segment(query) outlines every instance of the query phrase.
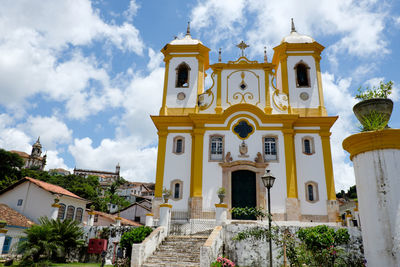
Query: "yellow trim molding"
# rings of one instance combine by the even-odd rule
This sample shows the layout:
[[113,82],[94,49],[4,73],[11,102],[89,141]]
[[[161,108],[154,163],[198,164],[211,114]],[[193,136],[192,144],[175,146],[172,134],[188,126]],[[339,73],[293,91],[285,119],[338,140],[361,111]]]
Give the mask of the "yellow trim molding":
[[165,207],[172,208],[172,205],[170,204],[165,203],[158,205],[161,207]]
[[361,153],[375,150],[388,149],[400,149],[400,129],[386,129],[378,131],[364,132],[352,135],[348,137],[343,141],[342,145],[345,150],[350,153],[350,159],[353,160],[353,157]]
[[150,213],[148,213],[144,216],[154,216],[154,214]]
[[215,204],[215,207],[218,208],[228,208],[228,205],[223,203],[221,204]]
[[295,154],[294,137],[294,130],[289,128],[285,128],[287,129],[282,130],[284,137],[285,158],[286,164],[286,173],[287,193],[287,197],[289,198],[293,198],[297,199],[298,197],[297,180],[297,175]]
[[201,127],[197,127],[193,130],[192,137],[192,149],[191,172],[190,193],[190,197],[202,197],[202,179],[203,173],[202,175],[203,165],[203,142],[205,129]]
[[157,164],[156,171],[156,180],[155,193],[155,197],[162,197],[163,181],[165,164],[166,146],[167,137],[168,133],[165,131],[159,131],[158,134],[159,137],[158,146]]
[[5,235],[8,231],[8,229],[0,229],[0,234],[4,233]]
[[61,205],[57,203],[53,203],[51,206],[55,208],[60,208],[61,206]]
[[325,174],[327,192],[327,196],[328,200],[336,200],[336,197],[334,179],[332,161],[331,150],[330,141],[330,137],[331,133],[328,131],[323,131],[325,132],[320,132],[321,141],[322,145],[323,155]]

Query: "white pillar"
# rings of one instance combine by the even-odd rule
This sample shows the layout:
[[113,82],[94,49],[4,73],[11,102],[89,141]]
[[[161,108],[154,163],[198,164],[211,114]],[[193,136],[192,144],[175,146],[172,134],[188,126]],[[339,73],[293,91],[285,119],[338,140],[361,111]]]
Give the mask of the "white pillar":
[[0,256],[2,252],[5,239],[5,234],[6,234],[8,230],[3,228],[1,229],[0,230]]
[[169,224],[171,216],[171,213],[172,205],[164,203],[160,205],[160,213],[159,226],[164,226],[168,229],[169,228]]
[[146,213],[146,217],[145,226],[152,227],[153,225],[153,219],[154,215],[152,213],[148,213],[147,215]]
[[88,214],[88,219],[87,224],[88,226],[92,226],[94,225],[94,221],[95,213],[94,211],[89,211]]
[[121,226],[121,219],[123,219],[119,216],[118,216],[115,218],[116,222],[116,226]]
[[52,207],[51,211],[50,218],[54,220],[57,220],[60,206],[60,204],[58,204],[58,200],[56,203],[56,201],[50,206]]
[[343,142],[343,148],[349,152],[354,167],[357,189],[359,208],[359,212],[362,228],[362,234],[364,246],[364,251],[368,266],[400,266],[400,229],[399,225],[400,207],[400,181],[399,177],[400,169],[400,129],[386,129],[381,131],[365,132],[353,135],[347,138]]
[[228,208],[227,204],[215,204],[216,212],[216,226],[220,226],[226,223],[227,217],[227,208]]
[[346,214],[346,226],[348,227],[352,227],[353,226],[352,221],[352,215],[350,214]]

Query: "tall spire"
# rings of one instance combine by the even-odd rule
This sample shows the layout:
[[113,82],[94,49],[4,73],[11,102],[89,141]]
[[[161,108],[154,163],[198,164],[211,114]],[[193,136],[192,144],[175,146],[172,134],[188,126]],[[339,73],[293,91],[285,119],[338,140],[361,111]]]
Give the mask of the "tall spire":
[[291,18],[291,33],[293,32],[297,32],[296,31],[294,23],[293,18]]
[[186,36],[190,36],[190,22],[189,20],[187,27],[187,31]]

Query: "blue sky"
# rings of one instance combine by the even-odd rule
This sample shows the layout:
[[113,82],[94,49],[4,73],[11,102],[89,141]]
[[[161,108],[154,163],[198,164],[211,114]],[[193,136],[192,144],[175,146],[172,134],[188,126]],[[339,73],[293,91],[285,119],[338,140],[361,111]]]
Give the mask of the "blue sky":
[[325,101],[329,114],[341,116],[332,130],[332,149],[337,190],[354,184],[353,168],[341,146],[342,139],[357,131],[357,123],[352,113],[355,91],[359,86],[378,84],[380,80],[393,81],[395,86],[392,98],[396,103],[389,126],[400,129],[399,86],[400,78],[398,64],[400,57],[400,3],[393,1],[356,0],[319,1],[315,0],[299,1],[233,0],[229,1],[213,0],[194,1],[162,0],[98,0],[94,1],[84,0],[57,1],[49,0],[3,0],[0,17],[0,148],[29,152],[38,135],[48,155],[48,168],[82,168],[113,170],[119,161],[124,178],[134,181],[154,181],[157,147],[156,130],[150,119],[150,114],[157,114],[160,108],[164,70],[160,49],[175,37],[185,34],[187,21],[191,21],[191,37],[199,39],[211,49],[210,63],[217,61],[217,49],[222,47],[222,61],[235,60],[241,52],[234,46],[242,40],[250,45],[246,52],[249,59],[263,61],[263,46],[268,48],[268,58],[272,58],[272,50],[290,31],[290,18],[294,18],[297,32],[311,36],[325,47],[321,63]]

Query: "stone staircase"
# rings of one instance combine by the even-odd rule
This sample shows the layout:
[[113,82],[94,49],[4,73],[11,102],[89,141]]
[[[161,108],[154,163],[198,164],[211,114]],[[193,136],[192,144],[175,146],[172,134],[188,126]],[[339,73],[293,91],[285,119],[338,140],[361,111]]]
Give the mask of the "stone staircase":
[[207,236],[168,236],[153,255],[149,257],[143,265],[143,267],[159,267],[163,266],[168,267],[200,267],[200,247],[204,244],[207,239]]

